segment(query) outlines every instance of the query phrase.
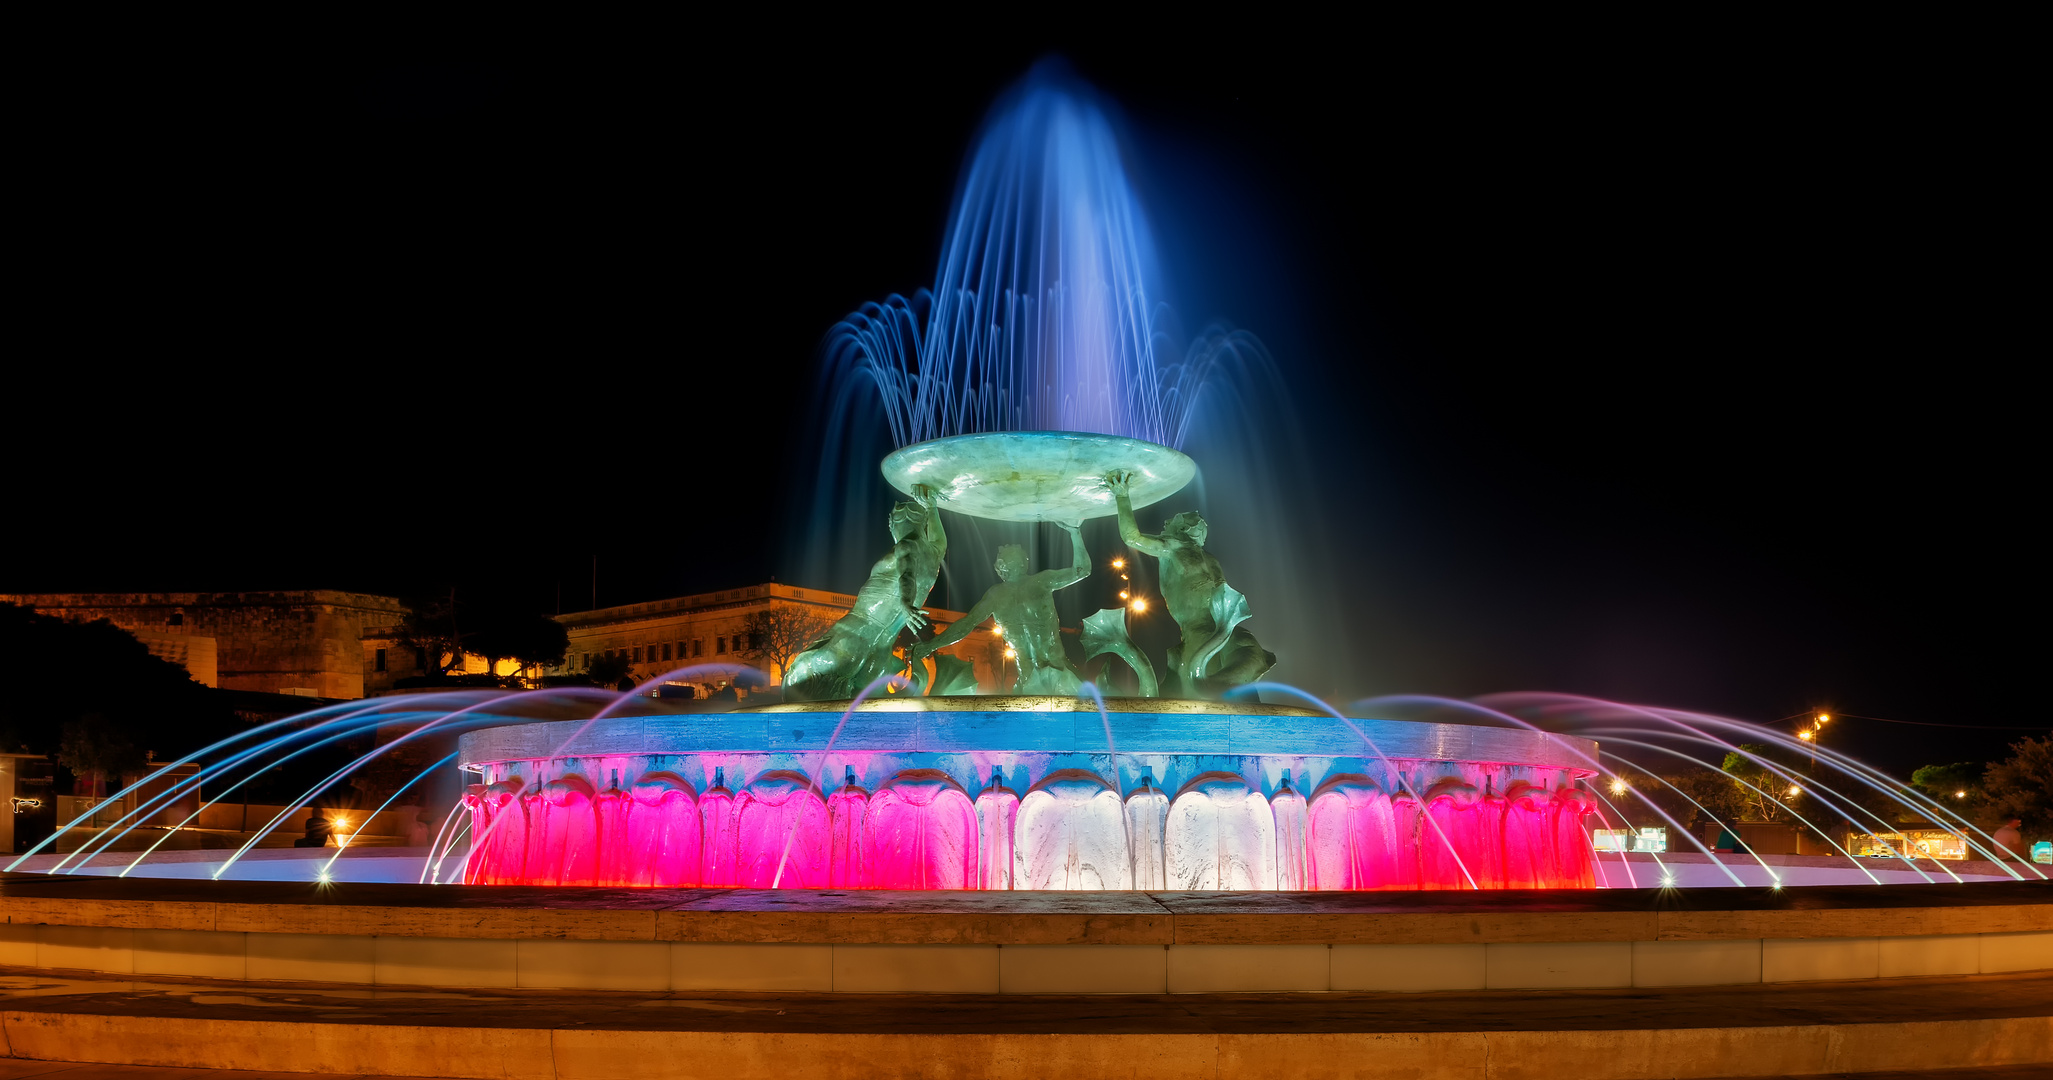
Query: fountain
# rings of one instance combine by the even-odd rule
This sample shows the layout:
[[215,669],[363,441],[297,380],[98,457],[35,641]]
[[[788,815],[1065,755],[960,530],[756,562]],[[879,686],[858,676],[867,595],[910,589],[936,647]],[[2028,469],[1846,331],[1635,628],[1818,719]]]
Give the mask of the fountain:
[[[1252,402],[1273,391],[1250,335],[1210,330],[1174,361],[1150,231],[1124,171],[1117,135],[1089,88],[1044,67],[999,106],[967,164],[932,291],[864,307],[830,333],[817,430],[825,433],[809,537],[852,571],[873,549],[868,493],[885,484],[907,497],[888,513],[891,547],[871,564],[848,614],[791,661],[780,704],[711,714],[643,695],[586,690],[459,694],[341,705],[258,729],[187,756],[204,767],[162,788],[61,857],[36,854],[39,869],[70,873],[151,873],[158,845],[199,818],[144,826],[204,779],[215,801],[276,765],[382,731],[404,735],[342,763],[308,798],[411,740],[456,735],[454,762],[474,779],[408,877],[434,883],[926,890],[1470,890],[1797,882],[1804,874],[1757,859],[1726,860],[1625,774],[1652,759],[1694,762],[1734,754],[1757,766],[1748,790],[1824,837],[1835,822],[1886,827],[1862,793],[1886,793],[1958,829],[1966,849],[1999,862],[1995,839],[1845,757],[1806,748],[1834,777],[1795,771],[1754,749],[1770,732],[1718,717],[1535,694],[1466,702],[1388,697],[1339,710],[1271,677],[1274,670],[1304,670],[1317,589],[1277,568],[1317,562],[1279,544],[1284,522],[1315,508],[1286,505],[1247,470],[1271,450],[1288,461],[1268,476],[1312,476],[1293,425],[1252,420]],[[1965,875],[1914,857],[1864,861],[1835,841],[1843,874],[1870,881],[2046,876],[2028,864]],[[995,695],[942,647],[988,620],[1009,643]],[[1599,852],[1596,828],[1616,835],[1640,805],[1673,828],[1675,852]],[[1085,612],[1078,587],[1100,563],[1146,577],[1158,593]],[[941,578],[990,584],[962,622],[933,628],[924,604]],[[1234,448],[1210,485],[1189,440],[1238,426],[1212,445]],[[1171,508],[1200,488],[1212,520],[1186,508],[1145,533],[1136,511]],[[229,858],[203,864],[221,878],[286,818],[287,807]],[[893,449],[858,460],[862,424],[887,433]],[[1151,600],[1177,632],[1131,633]],[[1036,573],[1036,543],[1058,530],[1068,537]],[[116,843],[157,833],[133,859],[113,855]],[[1227,554],[1254,599],[1229,583],[1218,553]],[[342,872],[326,855],[317,876]]]

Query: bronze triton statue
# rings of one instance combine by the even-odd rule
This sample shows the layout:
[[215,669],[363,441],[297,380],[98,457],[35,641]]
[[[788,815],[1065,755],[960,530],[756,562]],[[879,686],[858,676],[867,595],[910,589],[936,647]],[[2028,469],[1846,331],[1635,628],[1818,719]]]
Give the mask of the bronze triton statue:
[[921,608],[935,583],[948,544],[933,492],[924,485],[913,485],[913,501],[896,503],[888,521],[895,545],[874,566],[849,612],[792,660],[783,685],[786,701],[850,699],[881,675],[904,670],[905,664],[893,654],[901,628],[919,629],[929,622]]
[[1249,617],[1245,597],[1228,585],[1218,560],[1204,549],[1209,527],[1195,512],[1179,513],[1166,522],[1159,536],[1142,535],[1134,519],[1130,496],[1133,474],[1119,470],[1106,477],[1105,484],[1115,497],[1121,538],[1131,549],[1157,557],[1163,601],[1181,631],[1181,642],[1166,655],[1176,685],[1164,691],[1193,697],[1213,696],[1230,687],[1256,681],[1276,663],[1275,655],[1262,649],[1255,637],[1240,624]]
[[1023,548],[1013,543],[999,547],[994,566],[1000,581],[989,589],[965,617],[938,636],[915,646],[910,656],[917,672],[924,657],[963,638],[988,618],[994,619],[1017,654],[1014,694],[1074,695],[1083,681],[1064,651],[1052,593],[1088,577],[1091,567],[1078,524],[1060,523],[1060,527],[1071,535],[1073,550],[1073,565],[1026,576],[1027,557]]

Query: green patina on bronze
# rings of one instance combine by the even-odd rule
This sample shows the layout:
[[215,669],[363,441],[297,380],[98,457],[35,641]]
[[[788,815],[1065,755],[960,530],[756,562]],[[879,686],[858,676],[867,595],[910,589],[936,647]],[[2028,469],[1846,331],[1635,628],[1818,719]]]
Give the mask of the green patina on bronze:
[[929,622],[921,608],[932,589],[946,553],[947,541],[935,498],[925,485],[912,485],[913,501],[897,503],[889,517],[894,547],[875,564],[848,613],[792,660],[783,691],[787,701],[851,699],[880,676],[905,671],[905,662],[894,653],[901,629],[918,630]]
[[1105,483],[1115,497],[1122,540],[1134,550],[1157,558],[1164,604],[1181,631],[1181,642],[1169,650],[1167,658],[1173,683],[1168,692],[1194,697],[1213,697],[1231,687],[1257,681],[1277,662],[1241,623],[1250,618],[1245,597],[1228,585],[1218,560],[1204,549],[1209,527],[1194,511],[1177,514],[1166,522],[1160,536],[1140,533],[1128,494],[1133,478],[1124,471],[1109,474]]
[[1091,564],[1077,524],[1064,522],[1059,526],[1071,536],[1073,552],[1072,566],[1026,575],[1027,555],[1019,545],[1009,544],[1000,547],[993,565],[999,579],[964,617],[939,636],[915,646],[911,658],[916,672],[924,673],[920,662],[929,654],[961,639],[987,619],[995,620],[1016,655],[1016,676],[1010,691],[1021,694],[1064,694],[1076,692],[1083,680],[1063,649],[1058,615],[1053,600],[1053,592],[1088,578]]

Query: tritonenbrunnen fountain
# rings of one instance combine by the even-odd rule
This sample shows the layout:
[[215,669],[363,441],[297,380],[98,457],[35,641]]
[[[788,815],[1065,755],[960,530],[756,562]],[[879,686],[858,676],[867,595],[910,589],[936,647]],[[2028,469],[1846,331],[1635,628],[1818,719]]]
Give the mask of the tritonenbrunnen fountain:
[[[834,328],[823,352],[812,550],[857,567],[882,547],[844,616],[788,663],[778,703],[723,712],[679,708],[659,694],[590,689],[425,694],[341,704],[256,729],[196,754],[199,770],[150,788],[113,822],[101,814],[83,843],[58,836],[13,864],[62,874],[196,873],[222,878],[281,871],[245,856],[285,819],[272,822],[236,851],[200,865],[158,849],[203,812],[167,822],[164,812],[203,785],[208,803],[237,799],[237,789],[264,770],[366,734],[402,731],[315,786],[310,800],[379,757],[419,739],[454,740],[455,749],[391,798],[440,771],[460,769],[469,787],[413,862],[324,859],[286,872],[325,880],[344,873],[437,883],[861,890],[1545,890],[1964,879],[1947,866],[1902,850],[1856,859],[1827,822],[1887,833],[1858,795],[1882,790],[1948,824],[1969,856],[1996,856],[1995,840],[1945,808],[1848,757],[1757,725],[1698,713],[1539,693],[1464,700],[1390,696],[1339,708],[1275,678],[1305,662],[1264,646],[1262,636],[1308,628],[1274,620],[1279,608],[1301,615],[1318,584],[1277,568],[1310,561],[1277,522],[1296,522],[1307,511],[1215,483],[1206,492],[1240,549],[1217,544],[1203,515],[1150,509],[1203,484],[1205,464],[1178,448],[1213,427],[1240,489],[1265,489],[1259,478],[1317,466],[1287,410],[1258,407],[1289,396],[1251,335],[1214,327],[1175,355],[1147,217],[1131,187],[1109,106],[1058,65],[1044,65],[990,114],[961,178],[933,289],[868,305]],[[1735,778],[1845,857],[1827,869],[1723,859],[1627,776],[1738,754],[1758,764],[1755,783]],[[992,581],[964,619],[931,626],[926,606],[942,575]],[[981,683],[970,663],[942,649],[983,626],[1004,639],[1004,663]],[[1116,603],[1062,623],[1095,567],[1120,570]],[[1650,851],[1619,840],[1637,804],[1669,823],[1666,840]],[[1173,622],[1175,642],[1151,653],[1129,633],[1139,619]],[[851,461],[853,429],[888,432],[888,455]],[[1088,551],[1082,525],[1117,523],[1114,550]],[[1056,537],[1038,571],[1024,545],[992,538]],[[2037,867],[1996,862],[1996,871],[1967,876],[2043,879]],[[1777,749],[1808,754],[1819,768],[1797,773]],[[1244,596],[1236,572],[1271,583]]]
[[[1292,381],[1252,333],[1216,325],[1183,339],[1111,105],[1062,67],[1044,64],[1000,100],[971,144],[932,287],[863,306],[826,333],[809,432],[818,471],[793,483],[792,576],[843,593],[775,665],[688,664],[633,686],[414,692],[322,705],[184,755],[40,841],[0,873],[0,1034],[14,1057],[285,1071],[490,1078],[1101,1076],[1724,1077],[2053,1062],[2053,884],[2010,840],[1806,733],[1695,711],[1546,693],[1339,699],[1355,673],[1329,578],[1362,571],[1363,547],[1322,524],[1321,485],[1346,464],[1293,417]],[[367,792],[326,837],[301,823],[356,777]],[[360,844],[365,824],[425,803],[413,836]],[[717,677],[752,691],[730,701],[671,693]],[[269,808],[250,795],[283,775],[293,791]],[[1802,846],[1758,843],[1763,819]]]

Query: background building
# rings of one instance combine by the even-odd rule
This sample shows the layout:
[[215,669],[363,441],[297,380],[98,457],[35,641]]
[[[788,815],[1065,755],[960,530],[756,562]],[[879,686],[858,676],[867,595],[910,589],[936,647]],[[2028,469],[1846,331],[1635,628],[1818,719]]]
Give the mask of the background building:
[[[393,597],[328,590],[286,592],[94,594],[4,594],[0,599],[77,622],[106,619],[135,635],[155,655],[183,666],[198,682],[224,689],[331,699],[354,699],[395,691],[404,680],[425,674],[414,651],[401,640],[409,608]],[[849,612],[853,595],[768,583],[754,586],[558,615],[569,636],[570,648],[560,666],[523,671],[515,660],[499,660],[490,675],[530,677],[582,675],[600,658],[625,658],[629,677],[639,684],[693,664],[747,664],[769,673],[771,685],[781,685],[795,630],[801,643]],[[981,688],[994,691],[1009,676],[1003,642],[986,627],[943,651],[971,662]],[[714,671],[696,679],[671,679],[710,694],[730,679]],[[485,658],[467,654],[448,674],[487,675]],[[929,607],[935,634],[963,618],[965,613]],[[765,624],[784,629],[784,646],[763,639]]]
[[395,598],[332,590],[303,591],[226,593],[0,594],[0,599],[68,620],[92,621],[104,618],[137,636],[155,655],[182,665],[201,683],[219,688],[347,700],[365,696],[364,634],[367,629],[399,623],[408,609]]
[[[595,659],[625,655],[630,675],[639,683],[693,664],[749,664],[769,673],[772,685],[782,685],[782,661],[771,643],[751,640],[752,628],[763,626],[762,615],[809,618],[821,631],[848,612],[855,599],[852,595],[768,583],[760,585],[556,616],[569,630],[570,650],[562,667],[549,669],[549,674],[574,674],[590,670]],[[997,687],[1004,643],[987,629],[977,631],[943,652],[971,661],[981,686],[987,690]],[[935,634],[963,618],[964,613],[929,606]],[[717,688],[721,677],[712,674],[690,682],[707,689]]]

